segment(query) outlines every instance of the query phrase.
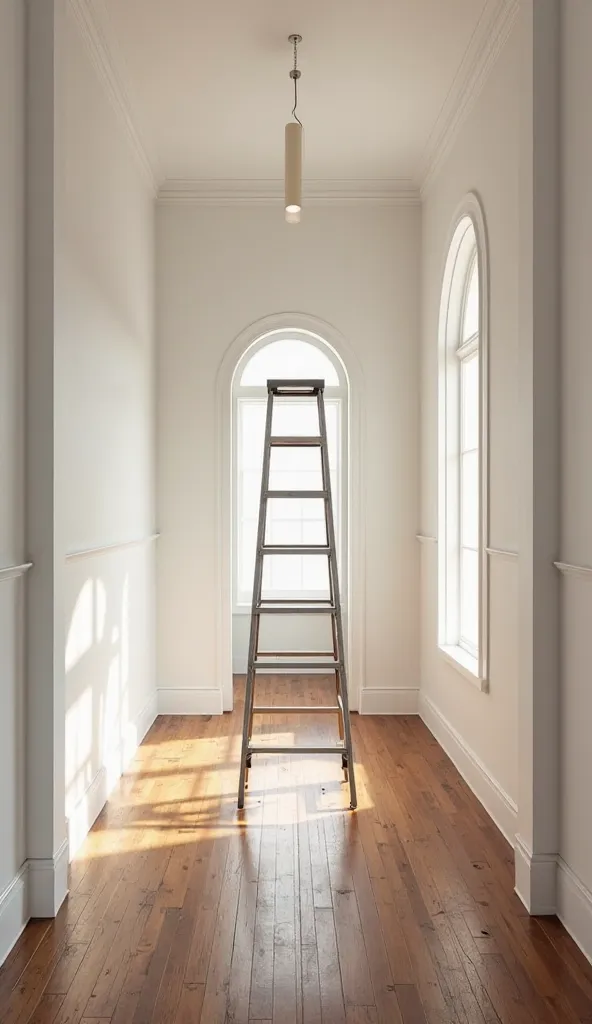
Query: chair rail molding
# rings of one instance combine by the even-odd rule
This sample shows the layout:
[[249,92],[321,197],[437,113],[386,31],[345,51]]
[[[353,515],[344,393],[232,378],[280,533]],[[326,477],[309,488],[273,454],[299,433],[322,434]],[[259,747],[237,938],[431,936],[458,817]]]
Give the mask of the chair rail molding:
[[585,566],[559,561],[555,561],[554,565],[563,576],[578,576],[592,582],[592,568]]
[[0,568],[0,582],[6,580],[14,579],[26,574],[33,566],[33,562],[26,562],[24,563]]
[[146,546],[156,541],[160,536],[159,531],[142,538],[138,538],[127,541],[73,551],[66,554],[65,559],[68,562],[80,560],[105,554],[109,554],[136,547]]

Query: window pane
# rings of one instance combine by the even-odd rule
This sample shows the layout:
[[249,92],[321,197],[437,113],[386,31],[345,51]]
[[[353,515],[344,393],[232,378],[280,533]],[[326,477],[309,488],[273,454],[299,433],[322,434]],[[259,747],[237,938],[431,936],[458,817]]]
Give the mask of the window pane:
[[272,425],[272,434],[277,435],[319,435],[319,428],[318,409],[316,401],[310,401],[304,398],[299,400],[276,398],[274,402]]
[[462,340],[465,341],[475,335],[479,330],[479,296],[478,263],[477,258],[475,258],[472,265],[471,274],[468,284],[466,295],[464,311],[462,335]]
[[324,556],[313,556],[303,557],[303,589],[306,591],[319,591],[328,596],[329,590],[328,559]]
[[461,553],[461,610],[460,633],[461,645],[472,647],[475,653],[478,648],[478,611],[479,607],[478,594],[478,552],[464,549]]
[[265,386],[268,378],[289,379],[287,378],[323,378],[327,386],[339,386],[339,379],[335,367],[328,357],[315,345],[298,339],[285,339],[270,343],[257,351],[246,365],[239,383],[243,386]]
[[238,575],[239,588],[241,592],[252,593],[254,573],[257,530],[257,522],[253,520],[245,520],[239,526],[238,536],[239,552],[239,577]]
[[462,450],[465,451],[479,448],[479,362],[478,353],[475,354],[461,361],[462,413]]
[[[238,410],[237,484],[239,521],[237,525],[237,578],[240,599],[252,593],[259,507],[266,398],[239,399]],[[268,504],[266,542],[272,544],[326,544],[324,501],[320,499],[271,499]],[[267,556],[264,561],[263,592],[270,597],[276,594],[287,597],[313,591],[320,596],[328,594],[327,559],[320,556]],[[277,448],[272,450],[270,470],[271,489],[302,490],[316,490],[322,487],[320,450],[316,448]],[[340,399],[329,400],[325,402],[336,533],[339,539],[339,503],[340,481],[338,476]],[[297,433],[295,421],[298,411],[291,402],[293,422],[286,422],[289,433]],[[318,420],[314,429],[318,430]]]
[[478,452],[472,451],[461,456],[461,546],[476,549],[478,548],[479,530],[479,482],[478,478],[479,464],[479,457]]

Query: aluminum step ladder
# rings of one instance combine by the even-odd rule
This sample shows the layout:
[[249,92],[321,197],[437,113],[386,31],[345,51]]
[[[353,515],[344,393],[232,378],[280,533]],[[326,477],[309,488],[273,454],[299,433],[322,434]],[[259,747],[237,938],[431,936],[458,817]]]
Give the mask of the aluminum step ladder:
[[[349,710],[345,654],[329,464],[326,421],[323,395],[325,380],[286,380],[272,379],[267,381],[268,392],[251,618],[238,798],[238,808],[244,808],[245,790],[253,754],[291,754],[297,752],[315,754],[339,754],[350,791],[350,808],[354,809],[357,804]],[[266,555],[327,555],[329,591],[328,599],[279,601],[262,598],[263,565]],[[303,672],[322,669],[335,674],[336,703],[328,706],[296,707],[263,706],[254,704],[256,675],[261,669],[276,670],[283,668]],[[259,635],[262,616],[277,615],[318,614],[330,616],[333,650],[329,652],[267,652],[267,656],[284,657],[281,661],[267,660],[264,653],[259,651]],[[290,746],[259,744],[253,742],[253,721],[256,714],[327,713],[337,714],[340,742],[334,745]],[[273,544],[266,543],[267,508],[268,500],[275,499],[323,499],[326,535],[324,544],[305,545]],[[321,490],[272,490],[269,486],[272,449],[288,447],[320,449]],[[272,435],[274,400],[283,398],[316,399],[318,415],[319,433],[312,436]]]

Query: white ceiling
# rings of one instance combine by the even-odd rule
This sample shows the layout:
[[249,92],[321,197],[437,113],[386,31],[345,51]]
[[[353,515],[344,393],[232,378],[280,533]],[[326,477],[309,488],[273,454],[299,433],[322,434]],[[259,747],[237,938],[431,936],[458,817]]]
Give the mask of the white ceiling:
[[305,176],[310,179],[418,179],[426,153],[451,102],[484,44],[495,14],[506,0],[301,0],[297,3],[278,0],[86,0],[157,182],[173,179],[281,179],[283,172],[283,126],[290,117],[292,100],[290,32],[301,32],[299,113],[305,126]]

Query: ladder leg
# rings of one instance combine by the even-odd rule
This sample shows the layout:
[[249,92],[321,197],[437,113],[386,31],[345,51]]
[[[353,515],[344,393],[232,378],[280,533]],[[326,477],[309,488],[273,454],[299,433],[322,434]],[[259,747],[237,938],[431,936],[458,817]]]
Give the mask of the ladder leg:
[[245,790],[250,762],[249,748],[252,731],[255,676],[255,660],[258,648],[259,630],[259,617],[255,609],[261,604],[263,568],[263,548],[265,537],[267,510],[267,492],[269,488],[269,480],[271,453],[271,433],[273,413],[273,394],[268,392],[261,485],[261,491],[256,550],[251,619],[246,686],[238,797],[238,809],[244,809]]
[[250,723],[252,719],[253,696],[254,684],[254,669],[250,666],[247,673],[245,691],[245,698],[242,742],[239,783],[238,800],[238,808],[243,810],[245,797],[245,786],[247,781],[248,767],[248,749],[250,737]]
[[[337,647],[342,667],[339,674],[339,682],[343,715],[344,740],[346,749],[347,764],[350,793],[350,809],[356,809],[357,799],[348,695],[347,676],[345,668],[345,648],[343,634],[342,617],[337,564],[337,552],[332,505],[330,471],[327,446],[326,442],[321,448],[321,459],[323,487],[327,495],[325,506],[326,527],[330,551],[329,558],[329,572],[330,584],[333,595],[333,603],[336,609],[335,616],[335,624]],[[317,398],[320,434],[326,441],[327,433],[323,394],[319,391]]]

